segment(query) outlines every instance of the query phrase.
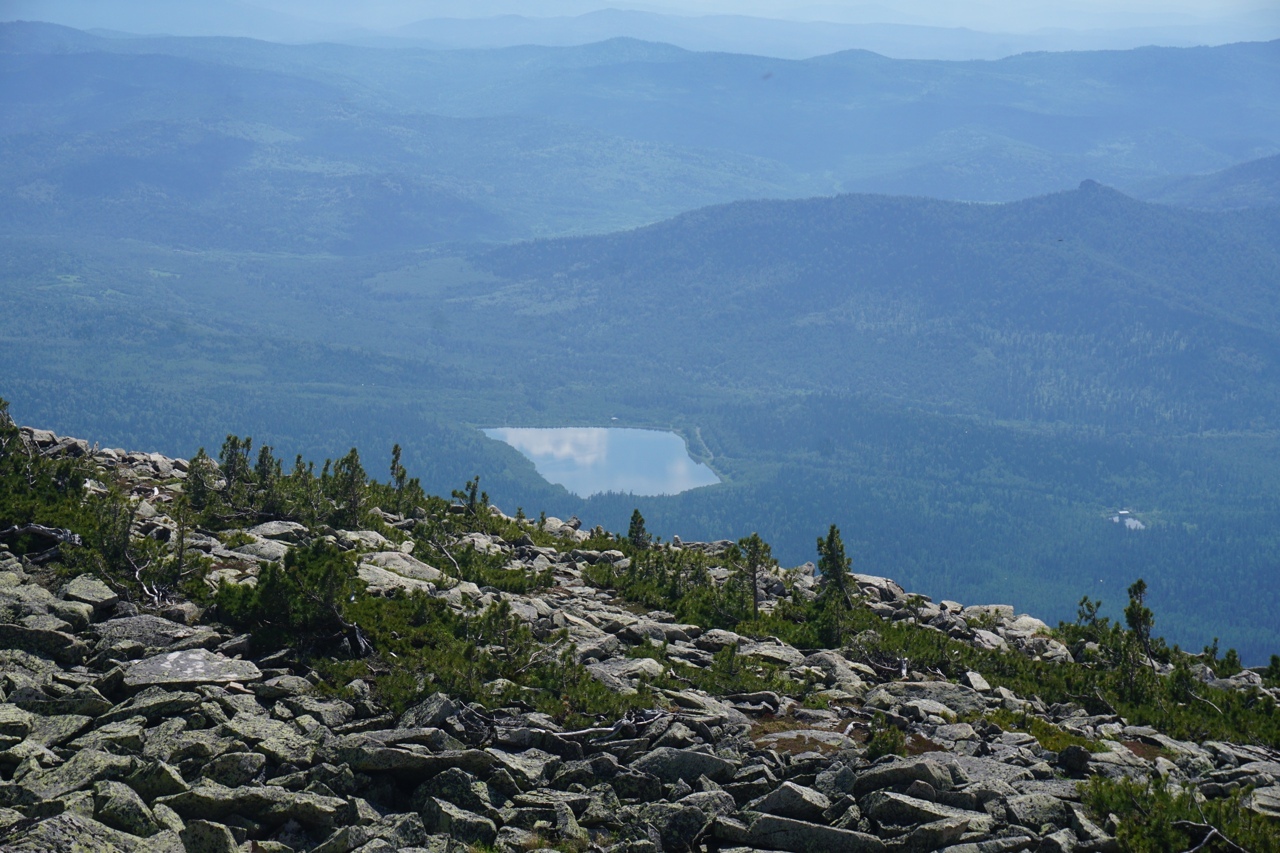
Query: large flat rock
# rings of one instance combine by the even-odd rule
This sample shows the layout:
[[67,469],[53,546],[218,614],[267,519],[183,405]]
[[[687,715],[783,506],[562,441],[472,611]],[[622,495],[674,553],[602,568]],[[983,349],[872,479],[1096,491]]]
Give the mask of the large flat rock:
[[1273,818],[1280,819],[1280,786],[1256,788],[1252,793],[1247,796],[1244,802],[1245,807],[1259,814]]
[[237,660],[203,649],[189,649],[184,651],[167,652],[132,663],[125,671],[124,682],[127,687],[135,689],[156,685],[167,686],[207,684],[219,684],[255,681],[262,677],[260,670],[251,661]]
[[346,800],[307,792],[293,792],[274,786],[230,788],[211,782],[205,781],[187,791],[157,800],[185,819],[224,821],[233,816],[244,816],[270,826],[276,826],[291,820],[310,828],[330,830],[347,816],[349,810]]
[[220,636],[212,629],[205,626],[191,627],[152,615],[140,615],[109,620],[93,626],[92,631],[108,644],[120,641],[135,641],[151,649],[190,648],[220,642]]
[[115,755],[101,750],[85,749],[75,753],[64,763],[53,768],[33,771],[22,778],[20,785],[40,799],[49,800],[58,798],[70,792],[90,787],[97,781],[121,779],[137,769],[138,762],[137,758]]
[[93,819],[69,811],[31,824],[23,820],[0,831],[0,848],[9,853],[47,853],[67,851],[92,851],[96,853],[183,853],[185,848],[176,833],[164,832],[144,839],[109,827]]
[[722,758],[700,751],[662,747],[651,751],[632,763],[633,769],[656,776],[665,783],[673,783],[682,779],[692,782],[704,775],[716,782],[726,782],[733,777],[736,768],[734,764]]
[[366,563],[361,563],[357,569],[358,578],[365,583],[370,594],[379,595],[389,594],[397,589],[402,589],[408,592],[419,590],[428,594],[434,593],[436,588],[434,584],[428,581],[404,576],[396,572]]
[[407,554],[397,551],[383,551],[363,556],[362,561],[383,569],[394,572],[404,577],[431,582],[439,582],[444,576],[442,572],[436,568]]
[[928,700],[946,706],[958,715],[981,715],[986,709],[986,700],[980,692],[963,685],[946,682],[893,682],[877,686],[864,700],[868,707],[887,710],[911,700]]
[[864,814],[882,825],[901,826],[911,826],[943,820],[958,819],[967,820],[969,830],[988,833],[995,828],[995,820],[987,813],[955,808],[889,791],[875,791],[858,801]]
[[791,851],[795,853],[810,853],[814,851],[841,851],[845,853],[879,853],[886,849],[884,842],[873,835],[771,815],[760,815],[747,827],[729,818],[717,818],[713,830],[716,838],[729,844],[768,850]]
[[925,782],[938,791],[949,791],[953,786],[953,780],[950,772],[946,767],[931,760],[930,759],[894,759],[871,767],[859,774],[852,789],[855,796],[861,797],[868,793],[882,789],[897,788],[904,789],[914,781]]
[[63,587],[61,593],[63,598],[88,604],[97,612],[105,611],[119,601],[119,596],[98,578],[86,574],[75,577]]
[[41,628],[34,628],[16,624],[0,624],[0,647],[23,650],[67,666],[77,665],[83,661],[89,650],[87,645],[74,636],[60,631]]

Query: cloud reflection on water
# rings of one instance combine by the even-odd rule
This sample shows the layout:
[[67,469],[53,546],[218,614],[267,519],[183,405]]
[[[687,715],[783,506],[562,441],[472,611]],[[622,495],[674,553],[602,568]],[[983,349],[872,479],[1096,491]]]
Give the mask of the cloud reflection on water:
[[676,434],[662,431],[619,428],[496,428],[484,430],[485,434],[508,444],[533,461],[539,473],[550,482],[561,484],[573,493],[584,497],[608,491],[645,495],[668,495],[720,482],[711,469],[689,457],[683,440]]

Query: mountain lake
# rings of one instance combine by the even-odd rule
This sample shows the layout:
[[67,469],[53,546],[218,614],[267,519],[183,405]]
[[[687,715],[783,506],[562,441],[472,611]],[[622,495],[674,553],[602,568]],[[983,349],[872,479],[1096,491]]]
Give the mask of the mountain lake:
[[628,493],[642,496],[669,495],[721,482],[708,466],[691,458],[683,439],[676,433],[655,430],[626,428],[493,428],[482,430],[487,436],[507,443],[532,461],[540,475],[550,482],[559,484],[582,498],[604,492]]

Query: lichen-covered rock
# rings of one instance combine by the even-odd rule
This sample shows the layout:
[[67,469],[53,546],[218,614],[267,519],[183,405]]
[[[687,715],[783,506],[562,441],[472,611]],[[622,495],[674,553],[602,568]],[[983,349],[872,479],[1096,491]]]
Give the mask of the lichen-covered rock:
[[150,810],[134,790],[121,782],[105,781],[94,784],[94,815],[96,819],[109,826],[139,837],[148,837],[161,831]]
[[262,523],[245,531],[250,535],[258,538],[279,540],[292,543],[300,541],[307,533],[306,526],[298,522],[279,520]]
[[182,793],[161,798],[157,801],[169,807],[189,823],[194,819],[221,821],[240,815],[275,827],[292,820],[303,826],[329,830],[342,821],[349,808],[347,802],[339,798],[304,792],[296,792],[273,786],[232,788],[205,781]]
[[123,640],[138,642],[148,649],[167,649],[193,647],[200,647],[217,642],[219,637],[217,632],[205,626],[190,627],[156,616],[145,614],[111,619],[93,626],[92,633],[100,638],[100,642],[107,645]]
[[146,720],[142,716],[99,725],[93,730],[70,742],[67,747],[71,749],[100,749],[118,754],[135,754],[141,751]]
[[119,601],[119,595],[99,579],[91,575],[85,574],[74,578],[62,588],[61,595],[64,599],[81,602],[90,605],[96,613],[102,613],[107,611]]
[[275,677],[253,684],[252,689],[254,693],[260,700],[269,702],[290,697],[306,695],[314,691],[314,687],[310,682],[303,678],[291,675],[284,675]]
[[872,792],[858,801],[863,813],[879,824],[893,827],[912,826],[946,819],[967,819],[971,831],[990,832],[995,826],[995,819],[986,813],[959,809],[893,792],[881,790]]
[[0,738],[15,738],[19,740],[25,739],[32,728],[34,718],[31,713],[11,704],[5,703],[0,703]]
[[239,853],[239,846],[235,841],[233,834],[227,826],[219,823],[197,819],[187,822],[181,833],[181,837],[186,853]]
[[398,728],[404,729],[427,728],[437,728],[459,711],[460,707],[453,699],[444,694],[436,692],[429,696],[421,702],[405,711],[400,718]]
[[240,683],[255,681],[261,678],[261,671],[250,661],[232,659],[205,649],[191,649],[164,653],[128,664],[124,674],[124,683],[128,688],[137,689],[155,685],[174,687],[186,685]]
[[145,801],[150,802],[160,797],[173,795],[187,790],[189,786],[179,771],[169,764],[158,761],[149,761],[124,778],[123,782],[137,792]]
[[770,793],[749,803],[746,808],[750,810],[810,822],[820,821],[825,811],[832,806],[829,798],[817,791],[786,781]]
[[88,684],[81,684],[69,693],[53,696],[33,687],[22,687],[10,694],[9,698],[12,703],[30,712],[41,715],[81,715],[95,718],[112,707],[113,703],[105,698],[96,688]]
[[1271,818],[1280,819],[1280,786],[1274,785],[1254,789],[1246,798],[1244,806],[1257,813]]
[[913,699],[920,699],[936,702],[951,710],[952,715],[980,715],[987,709],[986,699],[977,691],[963,685],[940,681],[936,682],[889,682],[874,689],[866,696],[865,703],[867,707],[887,710]]
[[253,752],[237,752],[222,754],[204,766],[202,773],[206,779],[228,787],[238,787],[249,783],[261,774],[266,764],[267,759],[264,754]]
[[484,845],[492,845],[497,837],[497,829],[493,821],[438,798],[429,797],[423,802],[422,813],[424,824],[429,831],[443,833],[467,844]]
[[714,827],[715,837],[731,845],[799,853],[810,853],[814,851],[844,851],[848,853],[880,853],[886,849],[885,842],[870,834],[770,815],[761,815],[746,825],[728,818],[717,818]]
[[715,782],[726,782],[732,778],[736,768],[732,762],[714,755],[694,750],[663,747],[646,754],[632,764],[633,769],[640,772],[651,774],[666,783],[673,783],[679,780],[694,781],[704,775]]
[[78,736],[92,726],[94,718],[86,715],[65,714],[34,717],[29,739],[48,747],[56,747]]
[[106,780],[118,780],[132,773],[138,766],[138,758],[121,756],[99,750],[87,749],[73,754],[65,763],[50,769],[31,772],[21,778],[19,785],[41,799],[51,800],[73,791],[90,787],[96,782]]
[[259,539],[231,549],[233,553],[245,555],[266,562],[279,562],[284,560],[290,546],[284,542],[267,539]]
[[854,795],[860,798],[870,792],[883,789],[904,789],[913,782],[920,781],[927,783],[935,790],[944,791],[951,790],[953,783],[952,774],[946,767],[927,759],[912,759],[890,758],[867,769],[856,776],[851,790]]
[[88,645],[73,635],[61,631],[27,627],[23,625],[10,623],[0,623],[0,647],[19,649],[48,658],[66,666],[73,666],[81,663],[89,653]]
[[1070,821],[1070,810],[1064,801],[1050,795],[1041,793],[1030,793],[1008,799],[1006,806],[1011,823],[1036,831],[1045,825],[1061,826]]
[[202,700],[201,696],[193,692],[168,689],[155,684],[98,717],[98,725],[134,717],[143,717],[149,724],[165,719],[182,716],[196,707]]
[[165,832],[143,839],[112,828],[96,820],[71,812],[66,812],[29,824],[23,820],[0,831],[0,848],[7,853],[187,853],[176,833]]
[[484,813],[493,809],[493,803],[486,786],[474,776],[459,768],[453,767],[444,770],[422,784],[415,792],[413,802],[421,804],[431,797],[447,801],[466,810],[477,813]]

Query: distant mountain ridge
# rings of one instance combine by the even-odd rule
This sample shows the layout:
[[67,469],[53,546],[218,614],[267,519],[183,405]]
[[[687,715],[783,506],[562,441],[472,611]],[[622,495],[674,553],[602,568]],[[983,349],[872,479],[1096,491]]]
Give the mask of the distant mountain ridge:
[[949,60],[996,59],[1032,51],[1127,49],[1154,44],[1187,47],[1258,39],[1265,29],[1234,25],[1178,26],[1076,31],[1057,29],[1028,32],[986,32],[964,27],[895,23],[835,23],[821,20],[795,21],[745,15],[711,14],[681,16],[629,9],[602,9],[570,17],[535,17],[511,14],[488,17],[433,17],[374,34],[352,34],[340,39],[354,43],[393,45],[398,38],[437,48],[490,48],[524,44],[571,46],[623,36],[674,44],[690,50],[742,53],[790,59],[804,59],[851,49],[861,49],[900,59]]
[[[852,190],[1000,202],[1075,186],[1086,177],[1125,187],[1156,177],[1207,171],[1280,149],[1280,105],[1264,81],[1280,78],[1280,42],[1197,49],[1025,55],[995,62],[958,63],[891,60],[865,51],[849,51],[802,62],[690,51],[636,40],[614,40],[581,47],[451,51],[370,49],[341,45],[287,46],[243,39],[101,38],[47,24],[0,24],[0,55],[8,85],[0,93],[5,162],[0,168],[0,218],[18,233],[128,233],[161,244],[340,252],[415,248],[450,241],[504,240],[623,229],[658,221],[685,210],[743,198],[805,197]],[[202,174],[200,191],[179,175]]]
[[915,4],[910,10],[872,5],[791,9],[797,18],[758,6],[750,9],[729,6],[689,8],[671,4],[579,3],[456,3],[412,3],[388,10],[388,4],[330,5],[315,3],[254,3],[241,0],[209,0],[195,7],[144,0],[116,0],[108,6],[63,0],[10,0],[2,14],[13,19],[39,20],[117,35],[237,36],[287,43],[335,42],[386,46],[407,41],[431,48],[502,47],[521,44],[574,45],[623,36],[668,42],[687,48],[800,59],[857,47],[899,58],[958,60],[998,58],[1034,50],[1129,49],[1145,45],[1190,46],[1272,38],[1280,35],[1280,17],[1263,9],[1237,9],[1208,19],[1174,15],[1082,17],[1035,26],[1006,17],[929,12]]
[[1136,195],[1149,201],[1210,210],[1227,210],[1280,205],[1280,154],[1232,166],[1216,173],[1152,180],[1135,188]]

